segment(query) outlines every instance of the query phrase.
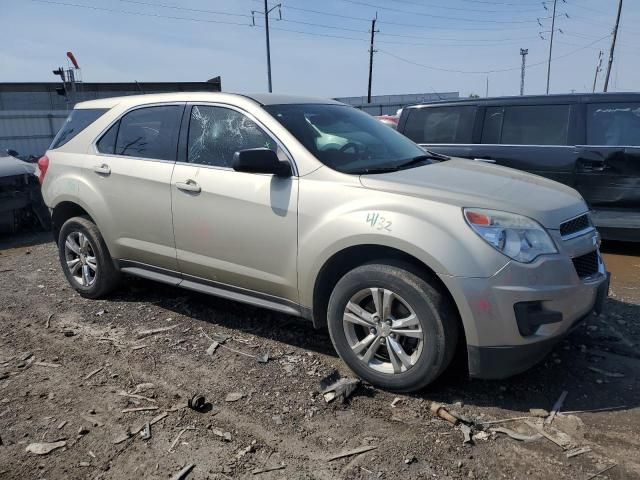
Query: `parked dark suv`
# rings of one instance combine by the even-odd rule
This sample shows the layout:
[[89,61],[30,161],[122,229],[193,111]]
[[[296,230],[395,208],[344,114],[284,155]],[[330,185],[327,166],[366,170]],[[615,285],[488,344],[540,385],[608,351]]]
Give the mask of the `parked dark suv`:
[[640,241],[640,93],[606,93],[473,99],[416,105],[403,109],[397,129],[417,143],[435,152],[511,167],[544,176],[571,186],[579,191],[593,210],[593,221],[605,239],[632,241]]

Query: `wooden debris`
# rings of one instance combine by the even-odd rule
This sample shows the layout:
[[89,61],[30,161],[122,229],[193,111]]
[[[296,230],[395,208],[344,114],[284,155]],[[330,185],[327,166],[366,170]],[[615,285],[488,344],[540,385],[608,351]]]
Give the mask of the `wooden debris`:
[[61,364],[45,362],[33,362],[34,365],[51,368],[58,368],[62,366]]
[[181,436],[187,431],[191,430],[195,430],[195,427],[191,426],[182,429],[178,434],[172,443],[168,450],[168,453],[171,453],[178,442]]
[[195,464],[192,464],[188,465],[183,468],[173,476],[170,480],[182,480],[187,477],[187,476],[195,466]]
[[546,418],[544,423],[548,425],[552,423],[555,416],[561,409],[568,393],[567,391],[563,391],[558,399],[553,406],[552,410],[547,418]]
[[567,459],[568,458],[570,458],[581,455],[585,453],[591,452],[592,450],[590,447],[586,446],[587,447],[581,447],[570,450],[566,452]]
[[51,320],[54,315],[54,313],[50,313],[47,318],[45,327],[48,329],[49,327],[50,329],[50,324]]
[[95,375],[104,369],[104,367],[100,367],[92,371],[83,378],[83,380],[88,380]]
[[146,422],[137,428],[131,431],[132,435],[136,435],[140,432],[146,427],[147,423],[151,426],[155,424],[164,419],[164,418],[168,416],[168,412],[163,412],[149,421],[150,422]]
[[231,392],[225,397],[225,401],[228,402],[234,402],[239,400],[243,398],[245,394],[238,392]]
[[111,442],[114,444],[119,444],[133,437],[129,431],[123,433],[117,437]]
[[57,441],[59,442],[43,443],[32,443],[27,446],[26,449],[27,452],[32,453],[39,455],[45,455],[55,450],[66,446],[66,441]]
[[432,402],[430,407],[430,411],[435,415],[455,425],[459,422],[458,418],[452,415],[446,409],[442,404],[436,402]]
[[147,401],[152,403],[156,403],[156,400],[142,395],[130,393],[128,393],[124,391],[120,391],[117,395],[119,396],[132,398]]
[[146,345],[137,345],[139,346],[135,346],[131,347],[131,350],[134,351],[145,348],[148,346]]
[[180,325],[178,324],[169,327],[165,327],[154,329],[146,330],[138,332],[137,337],[139,339],[140,339],[153,335],[166,332],[174,329],[178,327]]
[[560,414],[561,415],[573,415],[583,413],[597,412],[606,411],[610,411],[624,409],[628,408],[628,406],[626,405],[618,405],[620,406],[609,407],[605,407],[593,409],[580,410],[570,411],[565,411]]
[[612,378],[623,378],[625,375],[621,373],[607,371],[596,367],[590,366],[589,365],[588,369],[596,373],[598,373],[604,376]]
[[326,403],[329,403],[339,398],[343,403],[350,397],[360,384],[360,380],[353,378],[340,378],[337,373],[334,373],[321,380],[321,392]]
[[363,446],[351,450],[345,451],[330,457],[326,460],[329,462],[339,459],[351,456],[362,454],[367,452],[379,448],[376,446]]
[[557,439],[550,434],[546,432],[540,427],[529,421],[525,421],[525,423],[550,441],[558,446],[564,450],[567,450],[568,445]]
[[57,429],[61,429],[69,422],[65,420],[63,421],[62,421],[58,424]]
[[520,441],[526,442],[530,442],[538,440],[542,438],[542,435],[538,434],[532,435],[533,436],[523,434],[507,428],[501,427],[496,427],[489,430],[492,432],[501,433],[505,434],[511,438]]
[[147,406],[143,407],[139,407],[123,409],[120,413],[128,413],[142,411],[146,411],[157,410],[160,408],[157,406]]
[[617,466],[617,464],[614,464],[610,466],[605,468],[594,474],[588,477],[586,480],[591,480],[604,473],[608,471]]
[[513,417],[505,419],[488,421],[480,422],[477,424],[482,425],[493,425],[511,422],[514,421],[531,419],[535,417],[533,416],[522,416],[520,417]]
[[276,466],[254,469],[251,474],[256,475],[262,473],[285,469],[287,465],[284,464]]

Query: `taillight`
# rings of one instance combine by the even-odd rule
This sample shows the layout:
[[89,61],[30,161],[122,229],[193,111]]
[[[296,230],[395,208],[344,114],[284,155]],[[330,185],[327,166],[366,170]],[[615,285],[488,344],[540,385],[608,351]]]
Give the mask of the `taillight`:
[[42,186],[44,179],[44,178],[49,166],[49,158],[45,155],[44,154],[37,162],[37,164],[39,168],[38,176],[39,182]]

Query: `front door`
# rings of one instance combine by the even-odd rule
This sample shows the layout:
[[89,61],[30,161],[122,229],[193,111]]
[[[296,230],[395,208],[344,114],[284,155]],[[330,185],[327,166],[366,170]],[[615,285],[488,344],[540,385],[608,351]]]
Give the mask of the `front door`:
[[186,145],[185,162],[177,162],[171,181],[174,228],[179,268],[186,280],[205,281],[218,287],[233,286],[290,300],[297,301],[297,207],[298,183],[297,177],[281,178],[268,174],[254,174],[234,171],[231,166],[234,153],[241,149],[264,147],[271,148],[284,155],[273,138],[246,113],[226,106],[214,105],[188,105],[189,134],[184,136]]

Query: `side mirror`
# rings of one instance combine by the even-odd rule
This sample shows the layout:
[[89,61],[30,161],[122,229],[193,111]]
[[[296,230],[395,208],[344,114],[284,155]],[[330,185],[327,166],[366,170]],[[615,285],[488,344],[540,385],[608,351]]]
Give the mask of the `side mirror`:
[[292,173],[290,164],[279,160],[276,153],[272,150],[265,148],[255,148],[242,150],[235,152],[232,163],[233,169],[240,172],[253,173],[272,174],[281,177],[289,177]]

